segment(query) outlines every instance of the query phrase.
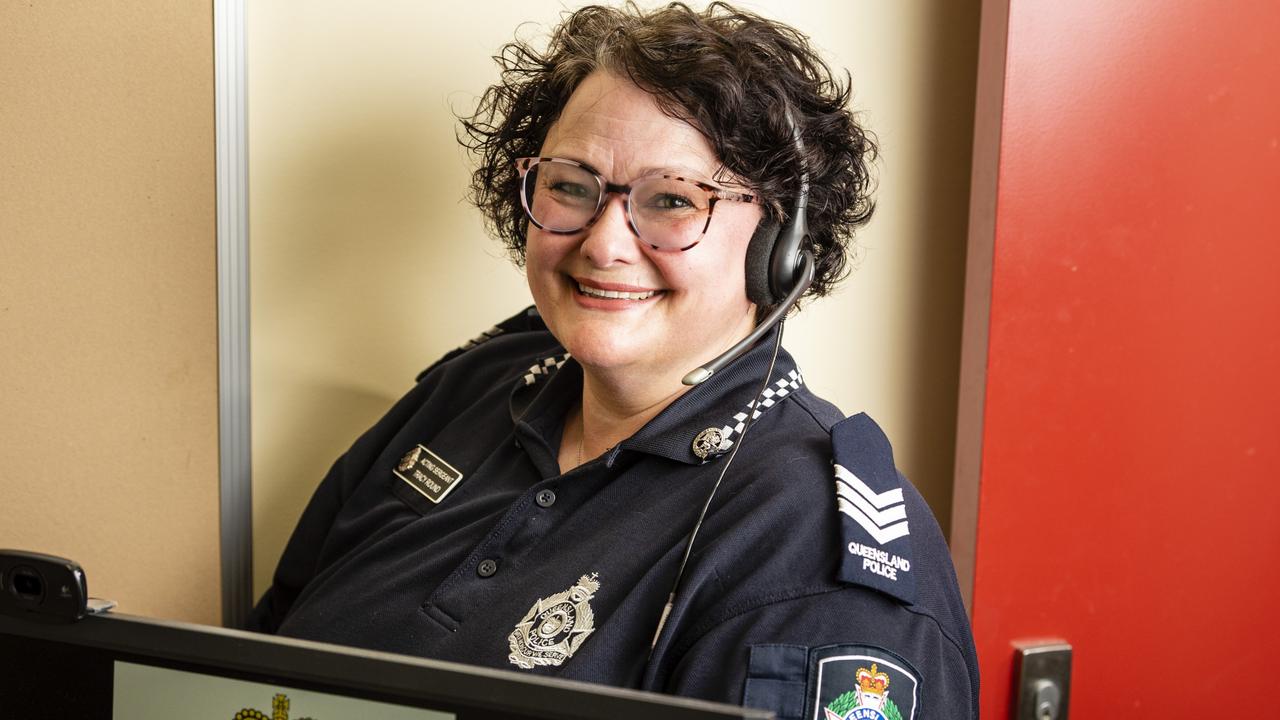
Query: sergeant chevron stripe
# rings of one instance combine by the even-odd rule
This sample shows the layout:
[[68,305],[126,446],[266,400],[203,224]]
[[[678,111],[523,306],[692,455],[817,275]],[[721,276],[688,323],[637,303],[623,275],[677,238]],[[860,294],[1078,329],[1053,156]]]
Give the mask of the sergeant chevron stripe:
[[897,488],[881,493],[876,493],[854,474],[839,464],[835,464],[837,499],[839,510],[854,520],[881,545],[909,534],[902,488]]

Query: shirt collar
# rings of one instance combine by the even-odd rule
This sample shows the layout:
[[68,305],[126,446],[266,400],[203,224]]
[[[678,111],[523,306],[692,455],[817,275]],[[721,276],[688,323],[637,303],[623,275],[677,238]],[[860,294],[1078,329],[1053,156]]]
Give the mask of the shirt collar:
[[[757,419],[803,385],[803,379],[792,357],[781,348],[768,385],[760,392],[778,330],[774,330],[727,367],[679,397],[632,436],[608,452],[607,463],[612,465],[620,451],[627,450],[659,456],[690,465],[711,462],[729,452],[745,428],[749,413]],[[511,415],[517,425],[524,423],[537,437],[522,437],[526,443],[533,441],[545,446],[540,448],[554,458],[569,405],[581,396],[582,367],[565,352],[540,359],[516,380],[511,396]]]
[[582,368],[566,351],[538,359],[517,378],[510,394],[509,407],[517,438],[544,477],[559,475],[559,445],[566,413],[582,392]]
[[621,443],[619,448],[654,454],[687,464],[700,464],[713,461],[730,451],[745,427],[749,413],[757,419],[774,407],[784,398],[802,386],[803,379],[792,357],[784,349],[780,349],[768,386],[760,393],[771,360],[777,329],[775,329],[744,355],[676,400],[634,435]]

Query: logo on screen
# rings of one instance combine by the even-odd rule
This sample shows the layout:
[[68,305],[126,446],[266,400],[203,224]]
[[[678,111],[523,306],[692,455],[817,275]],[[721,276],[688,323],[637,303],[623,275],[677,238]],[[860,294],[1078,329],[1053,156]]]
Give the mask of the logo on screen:
[[[244,708],[235,713],[232,720],[290,720],[289,713],[290,700],[284,693],[277,693],[272,700],[272,713],[268,714],[254,708]],[[313,718],[294,718],[293,720],[316,720]]]

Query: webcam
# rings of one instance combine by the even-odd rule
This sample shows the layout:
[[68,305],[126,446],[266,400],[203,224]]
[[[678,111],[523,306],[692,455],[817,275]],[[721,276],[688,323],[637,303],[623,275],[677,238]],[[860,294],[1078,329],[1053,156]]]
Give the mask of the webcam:
[[115,604],[88,598],[85,573],[79,564],[67,559],[45,554],[15,550],[0,549],[0,613],[43,622],[73,622],[89,614],[108,610]]

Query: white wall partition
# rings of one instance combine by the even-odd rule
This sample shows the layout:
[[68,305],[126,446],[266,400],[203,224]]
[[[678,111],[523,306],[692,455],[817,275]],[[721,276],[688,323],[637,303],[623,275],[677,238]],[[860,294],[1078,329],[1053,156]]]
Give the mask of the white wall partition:
[[[463,3],[317,1],[304,3],[250,2],[248,16],[252,265],[253,429],[255,591],[261,593],[306,499],[333,460],[408,388],[417,372],[442,354],[530,302],[522,275],[486,235],[479,214],[463,201],[470,161],[454,142],[455,112],[467,113],[497,72],[489,57],[515,33],[538,38],[556,21],[564,4],[547,0]],[[855,104],[883,145],[877,216],[861,236],[861,264],[837,295],[813,304],[788,325],[787,340],[811,386],[850,413],[867,410],[885,426],[897,449],[899,464],[922,490],[945,525],[949,517],[979,2],[806,3],[778,1],[743,4],[804,29],[833,65],[850,68]]]

